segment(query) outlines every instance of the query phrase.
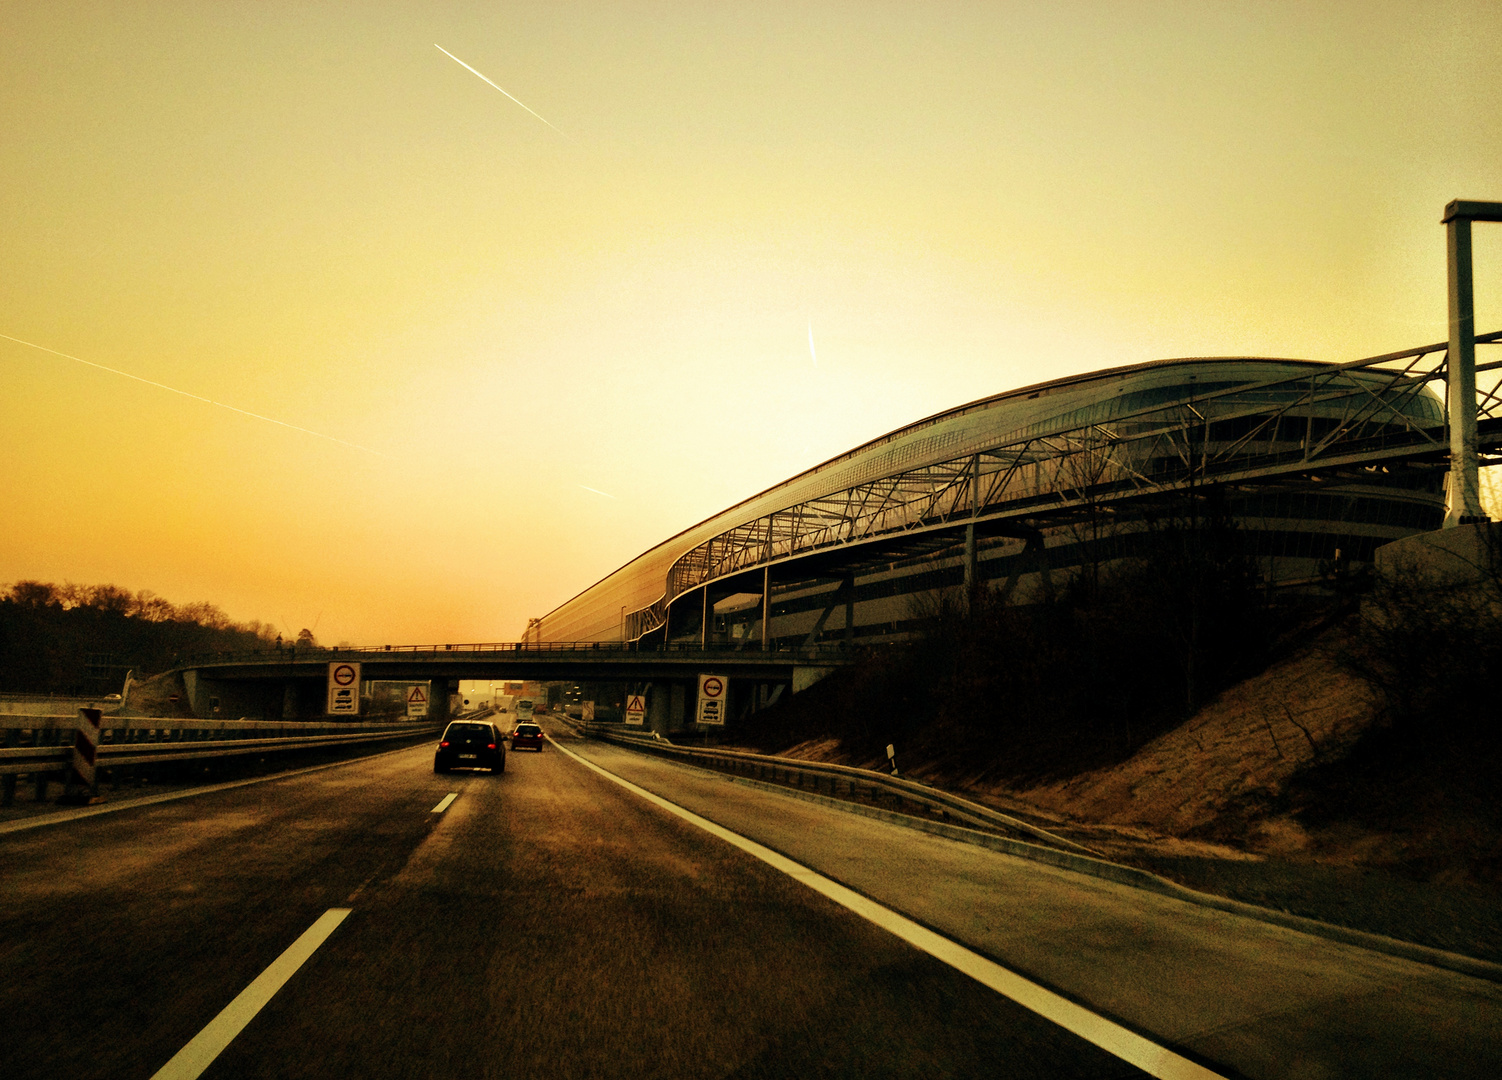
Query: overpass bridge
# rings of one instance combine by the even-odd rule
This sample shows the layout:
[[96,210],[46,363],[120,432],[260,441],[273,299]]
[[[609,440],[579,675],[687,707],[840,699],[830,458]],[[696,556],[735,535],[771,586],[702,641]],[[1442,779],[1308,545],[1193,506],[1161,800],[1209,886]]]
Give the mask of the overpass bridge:
[[285,647],[230,653],[210,653],[180,657],[172,670],[182,679],[191,711],[198,717],[241,716],[293,719],[323,716],[330,664],[359,664],[360,680],[431,683],[430,717],[446,719],[449,695],[461,680],[523,679],[541,681],[652,683],[667,690],[651,699],[652,721],[681,721],[683,711],[692,707],[692,692],[700,673],[715,673],[730,679],[732,712],[752,694],[765,701],[781,685],[796,692],[854,658],[843,644],[775,648],[768,642],[746,642],[734,646],[583,642],[508,642],[405,646],[383,646],[312,649]]

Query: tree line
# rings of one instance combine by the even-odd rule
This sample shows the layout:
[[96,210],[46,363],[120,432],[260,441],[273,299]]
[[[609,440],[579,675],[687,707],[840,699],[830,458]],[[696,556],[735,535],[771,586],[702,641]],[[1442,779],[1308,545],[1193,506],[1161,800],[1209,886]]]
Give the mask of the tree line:
[[[56,584],[29,580],[14,583],[0,590],[0,691],[75,694],[119,692],[128,669],[140,676],[169,669],[175,658],[186,653],[263,648],[278,638],[276,627],[256,621],[237,623],[215,604],[203,601],[178,605],[148,590],[135,592],[113,585]],[[299,637],[303,645],[315,644],[306,630]]]

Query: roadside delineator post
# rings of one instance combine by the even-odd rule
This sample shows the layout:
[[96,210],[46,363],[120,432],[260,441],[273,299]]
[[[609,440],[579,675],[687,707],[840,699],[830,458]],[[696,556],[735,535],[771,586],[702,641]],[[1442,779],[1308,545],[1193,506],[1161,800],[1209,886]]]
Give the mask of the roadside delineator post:
[[74,744],[70,759],[69,772],[61,802],[85,805],[103,801],[98,794],[96,759],[102,724],[102,711],[96,708],[80,708]]

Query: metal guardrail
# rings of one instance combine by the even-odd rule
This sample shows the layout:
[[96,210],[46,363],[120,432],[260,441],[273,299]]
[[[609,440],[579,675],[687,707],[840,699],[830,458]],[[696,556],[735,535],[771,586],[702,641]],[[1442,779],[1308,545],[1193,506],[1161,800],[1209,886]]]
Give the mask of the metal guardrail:
[[1102,858],[1101,853],[1015,817],[911,780],[854,767],[728,750],[683,747],[650,735],[629,733],[614,725],[587,723],[576,725],[585,735],[646,752],[687,761],[720,771],[839,797],[843,785],[846,798],[857,799],[863,794],[874,801],[893,797],[899,804],[908,803],[944,818],[984,828],[1022,833],[1036,840],[1071,851]]
[[[155,718],[104,716],[98,752],[100,766],[105,768],[175,761],[188,761],[261,752],[292,750],[392,740],[438,730],[442,725],[435,722],[412,723],[304,722],[237,720],[178,720]],[[20,774],[45,775],[66,772],[78,722],[77,716],[0,715],[0,776],[10,777]]]

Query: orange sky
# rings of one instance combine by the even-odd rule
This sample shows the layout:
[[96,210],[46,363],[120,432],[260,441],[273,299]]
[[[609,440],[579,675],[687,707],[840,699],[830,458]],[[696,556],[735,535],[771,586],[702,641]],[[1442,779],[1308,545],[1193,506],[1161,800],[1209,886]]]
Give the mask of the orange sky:
[[[1445,338],[1443,205],[1452,198],[1502,199],[1502,5],[1466,3],[571,4],[45,3],[0,7],[0,332],[368,449],[264,422],[0,338],[0,583],[35,578],[151,589],[177,602],[211,599],[235,616],[358,643],[508,640],[543,613],[669,534],[860,441],[946,406],[1047,377],[1174,355],[1255,354],[1345,360]],[[1479,326],[1502,329],[1502,225],[1475,229]],[[436,42],[565,132],[561,135],[434,48]]]

